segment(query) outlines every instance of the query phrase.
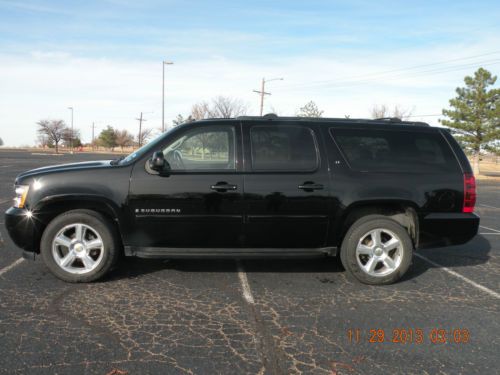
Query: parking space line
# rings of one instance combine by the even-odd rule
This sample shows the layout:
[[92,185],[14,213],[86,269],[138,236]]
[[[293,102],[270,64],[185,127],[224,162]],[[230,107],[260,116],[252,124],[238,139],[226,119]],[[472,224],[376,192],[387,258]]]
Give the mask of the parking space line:
[[429,263],[460,279],[465,282],[486,293],[487,293],[495,298],[500,299],[500,294],[471,280],[464,276],[450,269],[435,262],[420,254],[416,253],[415,254],[416,256]]
[[500,230],[495,229],[484,226],[479,225],[481,226],[479,227],[489,230],[499,233],[500,233]]
[[479,206],[488,207],[486,208],[500,209],[499,207],[497,207],[489,205],[483,204],[478,204]]
[[0,270],[0,276],[1,276],[7,272],[23,262],[24,260],[24,258],[20,258],[8,266]]
[[246,300],[246,302],[252,305],[255,303],[252,292],[251,291],[246,273],[240,260],[237,260],[238,276],[240,280],[241,285],[244,299]]
[[0,200],[0,204],[6,203],[12,200],[13,199],[2,199],[4,200]]

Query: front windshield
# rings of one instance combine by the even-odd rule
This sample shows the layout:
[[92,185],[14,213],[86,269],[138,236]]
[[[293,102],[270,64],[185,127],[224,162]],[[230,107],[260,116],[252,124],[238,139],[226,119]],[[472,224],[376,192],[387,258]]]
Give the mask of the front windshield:
[[170,133],[174,128],[171,128],[154,139],[133,152],[120,161],[120,164],[126,164],[131,162],[141,157],[146,154],[151,153],[157,148],[159,143],[160,143],[164,140],[166,135]]

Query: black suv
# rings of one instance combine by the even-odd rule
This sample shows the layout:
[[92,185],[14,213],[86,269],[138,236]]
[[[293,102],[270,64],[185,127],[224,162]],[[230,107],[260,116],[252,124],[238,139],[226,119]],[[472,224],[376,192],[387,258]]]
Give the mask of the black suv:
[[20,174],[15,181],[16,203],[6,211],[6,226],[14,242],[24,250],[25,258],[40,252],[49,269],[59,278],[72,282],[86,282],[96,280],[112,269],[121,254],[146,258],[282,256],[329,256],[339,254],[345,269],[363,283],[386,284],[399,279],[412,263],[412,249],[465,243],[477,234],[480,218],[473,213],[476,198],[475,181],[468,161],[460,147],[447,130],[415,122],[395,121],[391,119],[371,120],[287,118],[268,115],[263,117],[245,117],[196,121],[176,127],[123,159],[80,163],[39,168]]

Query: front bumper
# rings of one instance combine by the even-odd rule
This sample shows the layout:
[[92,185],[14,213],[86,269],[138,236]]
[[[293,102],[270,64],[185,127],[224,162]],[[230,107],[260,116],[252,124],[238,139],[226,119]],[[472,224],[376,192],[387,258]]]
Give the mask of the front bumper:
[[479,216],[473,213],[433,213],[425,216],[420,220],[419,235],[419,248],[458,245],[466,243],[476,236],[478,232],[480,219]]
[[11,207],[5,212],[5,224],[10,237],[15,244],[22,249],[29,252],[39,252],[40,225],[38,225],[37,220],[34,216],[30,216],[27,210]]

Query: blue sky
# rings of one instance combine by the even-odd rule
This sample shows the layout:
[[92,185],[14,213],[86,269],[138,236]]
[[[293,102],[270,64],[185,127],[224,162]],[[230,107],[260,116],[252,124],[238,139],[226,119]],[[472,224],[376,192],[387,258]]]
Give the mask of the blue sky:
[[[492,1],[421,1],[417,2],[373,1],[140,1],[119,0],[99,1],[26,1],[0,0],[0,135],[8,145],[31,144],[36,136],[34,123],[41,118],[68,118],[67,106],[75,106],[75,122],[88,142],[90,124],[94,121],[103,126],[107,124],[132,130],[136,127],[135,119],[140,111],[148,112],[149,126],[156,128],[161,125],[161,63],[163,59],[173,60],[176,64],[167,68],[166,123],[178,113],[187,113],[194,102],[223,94],[237,97],[248,103],[251,112],[257,112],[258,101],[252,90],[257,88],[262,77],[283,76],[284,82],[273,82],[265,110],[291,115],[308,100],[315,100],[328,116],[369,116],[370,106],[378,104],[399,105],[413,110],[415,115],[439,113],[465,76],[482,65],[497,74],[500,64],[500,3]],[[427,121],[436,122],[438,117],[428,117]]]

